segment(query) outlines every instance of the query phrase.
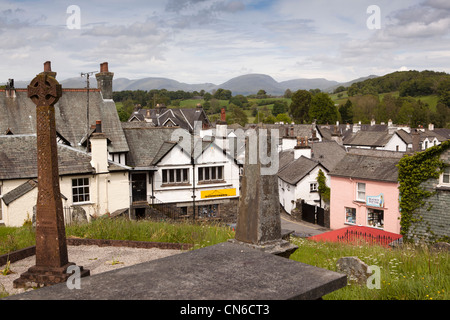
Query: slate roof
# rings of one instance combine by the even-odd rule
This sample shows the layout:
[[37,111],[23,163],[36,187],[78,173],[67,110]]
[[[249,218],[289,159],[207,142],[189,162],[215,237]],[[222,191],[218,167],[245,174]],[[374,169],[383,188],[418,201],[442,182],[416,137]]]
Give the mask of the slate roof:
[[346,139],[343,144],[351,146],[353,145],[358,146],[377,147],[381,147],[385,146],[387,142],[391,139],[392,135],[387,132],[389,131],[359,131],[354,133]]
[[389,182],[397,182],[398,174],[398,169],[396,166],[401,158],[404,154],[400,152],[372,150],[355,148],[350,150],[341,161],[337,164],[335,168],[329,172],[329,176],[337,176]]
[[345,149],[334,141],[323,141],[314,143],[311,145],[312,151],[311,159],[302,156],[295,160],[294,157],[294,149],[285,150],[279,153],[279,166],[278,177],[287,182],[293,185],[297,184],[302,179],[312,170],[318,165],[321,165],[325,170],[329,171],[333,169],[346,154]]
[[[290,137],[294,138],[299,137],[305,137],[312,138],[312,129],[317,127],[310,124],[264,124],[260,125],[252,124],[246,124],[245,129],[246,130],[254,127],[258,127],[264,129],[269,129],[267,130],[275,129],[279,130],[279,137],[281,138],[286,137]],[[291,132],[291,128],[293,128],[293,132]]]
[[312,150],[312,159],[320,162],[323,166],[329,170],[332,170],[346,154],[345,148],[334,141],[322,141],[311,144]]
[[352,125],[348,126],[344,124],[340,124],[336,129],[336,125],[321,125],[317,126],[319,132],[323,139],[324,140],[331,141],[332,139],[332,134],[336,131],[340,133],[343,140],[344,141],[350,136],[352,135]]
[[423,131],[419,130],[421,141],[423,141],[427,138],[432,141],[435,137],[439,142],[442,142],[450,139],[450,129],[442,128],[437,128],[433,130],[430,130],[427,129]]
[[151,167],[153,162],[157,156],[160,157],[164,154],[164,150],[160,150],[162,146],[169,147],[170,145],[166,143],[172,140],[171,134],[178,128],[155,127],[147,122],[125,122],[121,124],[130,150],[127,156],[127,163],[132,167]]
[[411,134],[407,132],[402,129],[395,131],[395,133],[407,144],[412,144],[412,138]]
[[295,185],[308,174],[317,166],[321,164],[308,158],[301,156],[280,170],[278,172],[278,177],[284,181],[292,185]]
[[[37,150],[36,135],[10,135],[0,136],[0,180],[14,179],[37,178]],[[63,175],[95,173],[90,163],[91,159],[91,155],[87,153],[65,145],[58,144],[59,175]],[[119,171],[128,170],[128,167],[114,163],[109,161],[109,171]]]
[[[75,148],[80,148],[79,143],[86,135],[87,127],[86,120],[87,94],[85,90],[63,89],[62,95],[55,107],[56,131],[65,139],[70,142],[71,146]],[[16,89],[16,98],[7,98],[4,90],[0,92],[0,134],[6,133],[8,129],[15,135],[30,134],[36,134],[36,107],[32,101],[27,97],[27,91],[23,89]],[[89,117],[91,125],[95,125],[96,120],[102,120],[102,129],[111,142],[108,146],[108,151],[112,153],[128,151],[128,146],[118,116],[115,104],[113,100],[103,100],[99,90],[92,89],[89,94]]]
[[[2,198],[5,204],[8,205],[12,202],[26,194],[38,186],[38,182],[34,179],[30,179],[9,192],[5,194],[4,194]],[[68,200],[67,199],[62,193],[60,197],[66,200]]]
[[164,141],[161,146],[154,158],[152,162],[152,165],[155,165],[166,155],[177,145],[177,142],[169,141]]
[[[421,143],[422,142],[427,138],[431,141],[435,138],[440,142],[442,142],[450,139],[450,129],[444,128],[435,128],[434,130],[430,130],[426,129],[422,130],[418,130],[420,138]],[[412,144],[412,137],[411,133],[409,133],[401,129],[395,132],[404,142],[408,144]]]
[[[130,117],[128,121],[131,122],[137,120],[144,123],[147,119],[151,119],[151,125],[157,127],[168,126],[167,123],[170,122],[170,126],[177,126],[187,130],[192,133],[194,130],[195,121],[200,121],[206,126],[211,127],[211,124],[203,108],[162,108],[156,109],[140,109],[134,112]],[[148,113],[150,117],[148,118]]]
[[27,193],[37,187],[37,180],[29,180],[24,183],[16,188],[5,194],[4,194],[2,198],[5,204],[8,205],[15,200],[19,198]]

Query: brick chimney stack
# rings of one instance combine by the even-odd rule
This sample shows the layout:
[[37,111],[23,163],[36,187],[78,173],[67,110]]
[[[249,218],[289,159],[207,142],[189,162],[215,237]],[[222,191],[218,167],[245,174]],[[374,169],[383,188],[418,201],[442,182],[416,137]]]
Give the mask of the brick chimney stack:
[[104,62],[100,64],[100,72],[95,75],[97,80],[97,86],[100,90],[104,99],[112,99],[112,93],[113,91],[112,86],[114,73],[110,72],[109,71],[108,66],[108,62]]
[[49,75],[53,77],[57,77],[56,76],[57,73],[52,71],[51,68],[51,61],[47,61],[45,62],[44,63],[44,71],[40,74],[45,74]]

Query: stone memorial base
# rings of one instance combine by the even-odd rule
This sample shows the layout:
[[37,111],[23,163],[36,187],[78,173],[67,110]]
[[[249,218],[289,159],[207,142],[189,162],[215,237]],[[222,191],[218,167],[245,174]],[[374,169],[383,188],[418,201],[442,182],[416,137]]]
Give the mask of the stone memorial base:
[[285,240],[273,241],[269,243],[261,244],[260,245],[249,243],[244,242],[234,239],[229,239],[228,241],[237,245],[245,246],[253,249],[283,257],[289,259],[290,255],[294,253],[298,248],[298,246],[291,244],[289,241]]
[[3,298],[7,300],[168,300],[287,300],[291,299],[316,300],[329,293],[344,287],[348,284],[346,275],[319,268],[233,243],[225,242],[219,244],[119,269],[82,278],[80,282],[80,289],[70,289],[63,283]]
[[[71,273],[67,273],[67,269],[71,266],[76,264],[72,263],[69,263],[61,267],[33,266],[31,267],[17,279],[13,283],[14,288],[29,288],[33,287],[35,288],[44,287],[66,282],[68,278],[73,274]],[[85,277],[90,275],[90,271],[79,265],[80,271],[80,277]]]

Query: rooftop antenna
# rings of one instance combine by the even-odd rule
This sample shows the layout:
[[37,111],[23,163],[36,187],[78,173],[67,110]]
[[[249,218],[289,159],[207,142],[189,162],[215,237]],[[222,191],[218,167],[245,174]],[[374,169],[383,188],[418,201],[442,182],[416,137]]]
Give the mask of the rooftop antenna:
[[86,146],[86,151],[89,152],[89,133],[90,129],[89,118],[89,100],[90,80],[90,76],[98,72],[96,71],[91,72],[81,73],[81,77],[86,77],[86,81],[87,87],[86,85],[87,93],[87,109],[86,113],[87,125]]

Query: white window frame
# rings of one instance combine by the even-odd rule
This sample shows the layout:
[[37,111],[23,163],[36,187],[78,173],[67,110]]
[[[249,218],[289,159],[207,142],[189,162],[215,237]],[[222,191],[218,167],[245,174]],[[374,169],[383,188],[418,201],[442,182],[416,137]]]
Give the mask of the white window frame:
[[[356,208],[346,207],[345,208],[345,223],[348,224],[356,225]],[[348,220],[349,214],[354,215],[354,222],[352,222]],[[351,213],[349,212],[350,210],[352,211]]]
[[[224,166],[209,166],[205,167],[198,167],[197,174],[197,181],[200,182],[204,183],[220,181],[220,182],[224,181]],[[221,168],[220,170],[218,169]]]
[[318,192],[318,182],[311,182],[310,185],[310,193],[314,192]]
[[162,174],[162,184],[184,184],[189,183],[189,168],[175,168],[171,169],[162,169],[161,176]]
[[[365,202],[366,202],[366,183],[358,182],[356,184],[356,201]],[[364,186],[364,190],[362,192],[359,185]],[[363,196],[364,197],[360,198],[360,193],[362,194],[363,192]]]
[[444,172],[440,175],[439,181],[439,185],[443,186],[450,187],[450,166],[444,168]]
[[[90,178],[88,177],[83,177],[79,178],[74,178],[71,180],[72,198],[72,203],[75,204],[91,203],[90,190]],[[78,200],[76,200],[76,197],[79,197],[82,196],[82,201]],[[74,181],[78,181],[76,185],[74,185]],[[79,183],[81,179],[82,180],[80,185]],[[86,189],[84,188],[88,188],[86,194]],[[76,195],[74,191],[77,191]],[[78,193],[79,191],[83,191],[80,193]],[[82,188],[84,190],[79,190]],[[86,181],[87,179],[87,183],[86,185]]]

